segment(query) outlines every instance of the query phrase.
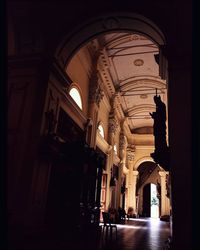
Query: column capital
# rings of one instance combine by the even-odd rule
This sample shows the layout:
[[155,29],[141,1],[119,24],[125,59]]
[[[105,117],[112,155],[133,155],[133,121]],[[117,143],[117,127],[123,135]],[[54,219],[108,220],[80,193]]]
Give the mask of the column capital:
[[136,170],[131,171],[133,172],[133,176],[136,176],[140,173]]
[[165,177],[166,176],[166,172],[164,171],[159,171],[159,175],[162,177]]
[[130,144],[128,145],[126,151],[127,149],[127,157],[129,161],[133,161],[134,160],[135,152],[135,146],[132,144],[131,146]]

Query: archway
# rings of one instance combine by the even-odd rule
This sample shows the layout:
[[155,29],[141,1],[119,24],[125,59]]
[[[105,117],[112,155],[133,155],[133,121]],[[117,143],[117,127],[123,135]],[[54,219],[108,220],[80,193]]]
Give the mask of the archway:
[[[163,60],[161,51],[165,41],[163,34],[151,21],[139,15],[127,13],[120,14],[116,13],[114,14],[110,14],[101,19],[97,19],[89,21],[64,39],[62,43],[57,50],[55,56],[55,61],[54,66],[62,69],[62,73],[63,75],[71,73],[72,80],[81,84],[82,89],[84,89],[84,83],[75,79],[73,79],[74,71],[69,69],[73,60],[82,48],[86,48],[89,42],[93,50],[91,58],[94,68],[86,70],[89,80],[87,83],[88,90],[91,84],[97,83],[94,90],[99,89],[100,81],[104,81],[107,86],[107,94],[110,99],[114,96],[119,99],[119,93],[122,93],[122,99],[126,96],[133,86],[135,92],[139,87],[141,92],[147,89],[151,92],[147,95],[155,95],[155,92],[152,92],[155,88],[160,87],[161,94],[163,86],[167,89],[166,85],[163,81],[164,81],[162,64]],[[151,58],[156,69],[156,74],[147,77],[143,75],[130,77],[126,74],[124,81],[120,78],[115,81],[114,77],[110,77],[113,79],[113,86],[111,86],[109,78],[106,74],[109,63],[108,57],[112,57],[116,56],[116,53],[106,54],[104,50],[108,49],[112,50],[117,48],[120,53],[119,40],[122,39],[128,39],[123,41],[123,46],[132,40],[136,40],[136,37],[140,42],[145,40],[145,44],[134,44],[135,47],[147,47],[153,50],[147,53],[152,53],[152,58]],[[144,113],[152,112],[154,105],[148,105],[144,106],[144,103],[137,108],[131,109],[129,106],[128,113],[125,107],[128,102],[126,97],[125,103],[122,109],[125,115],[125,118],[132,119],[132,116],[136,116],[137,122]],[[128,124],[131,133],[136,133],[139,131],[145,131],[144,134],[148,136],[151,132],[149,123],[143,118],[144,125],[142,122],[138,123],[140,127],[135,127],[136,121]],[[94,126],[92,133],[95,133],[96,124],[98,124],[98,116],[96,107],[89,113],[92,117]],[[146,63],[140,58],[135,58],[133,62],[134,67],[139,67]],[[142,101],[148,97],[143,93],[136,93]],[[84,91],[83,95],[83,99],[88,98],[88,94]],[[116,203],[120,204],[120,199],[117,193]],[[111,36],[115,36],[117,40],[111,42]],[[116,189],[121,191],[120,183]],[[110,169],[108,169],[108,183],[110,178],[109,173]],[[100,78],[98,74],[101,69],[102,73]],[[156,52],[159,56],[159,60],[156,59]],[[124,162],[117,159],[117,163],[122,163]],[[95,144],[95,138],[92,143],[93,147]],[[112,46],[114,42],[116,46]],[[117,56],[125,56],[120,54]],[[133,138],[129,138],[130,142]],[[84,127],[84,122],[81,126]],[[112,142],[109,142],[113,147]],[[119,183],[121,176],[119,176]],[[154,48],[157,52],[153,51]],[[129,49],[127,45],[126,49]],[[98,60],[100,61],[98,66]],[[82,63],[86,67],[88,66]],[[94,78],[90,81],[93,76]],[[98,81],[98,76],[100,80]]]
[[[97,36],[107,33],[112,32],[122,32],[126,31],[133,32],[146,36],[158,45],[160,49],[160,57],[159,62],[162,63],[163,59],[162,51],[162,47],[167,44],[164,35],[160,29],[150,20],[143,16],[135,13],[121,12],[116,12],[114,13],[108,13],[103,15],[103,17],[97,17],[86,22],[75,29],[71,33],[66,36],[57,48],[55,55],[56,62],[64,69],[67,65],[71,59],[74,54],[78,51],[78,49]],[[161,75],[163,70],[162,67],[164,65],[160,65],[160,73]]]

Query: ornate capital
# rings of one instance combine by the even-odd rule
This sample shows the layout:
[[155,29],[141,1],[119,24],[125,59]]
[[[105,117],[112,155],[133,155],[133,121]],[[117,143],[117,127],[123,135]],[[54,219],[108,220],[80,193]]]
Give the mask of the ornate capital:
[[109,120],[109,133],[116,133],[116,131],[119,126],[118,120],[114,117],[110,117]]
[[132,143],[132,145],[128,145],[127,150],[127,157],[129,161],[133,161],[134,160],[135,152],[135,147]]
[[92,77],[90,81],[89,96],[89,102],[92,103],[96,103],[99,108],[100,101],[102,100],[102,99],[104,95],[104,94],[103,90],[99,82],[98,81],[97,71],[96,74]]

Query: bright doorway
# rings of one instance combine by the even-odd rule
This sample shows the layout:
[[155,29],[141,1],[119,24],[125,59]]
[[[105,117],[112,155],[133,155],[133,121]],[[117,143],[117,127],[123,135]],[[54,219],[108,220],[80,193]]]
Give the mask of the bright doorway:
[[155,218],[159,218],[159,200],[157,196],[157,188],[155,184],[151,183],[150,186],[150,202],[151,200],[150,207],[151,205],[150,210],[150,217]]

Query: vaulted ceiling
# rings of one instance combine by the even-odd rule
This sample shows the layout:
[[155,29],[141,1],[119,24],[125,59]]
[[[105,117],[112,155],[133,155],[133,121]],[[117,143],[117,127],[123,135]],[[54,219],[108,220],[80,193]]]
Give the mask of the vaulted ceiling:
[[126,33],[113,33],[111,34],[107,34],[99,38],[99,42],[104,49],[104,53],[108,58],[109,62],[109,66],[108,70],[114,85],[115,89],[119,94],[122,108],[125,115],[128,119],[128,123],[131,131],[136,132],[144,131],[141,133],[147,133],[152,131],[153,122],[149,114],[151,112],[155,110],[155,105],[153,101],[153,97],[156,93],[156,88],[158,94],[160,94],[163,101],[166,102],[167,99],[166,94],[166,81],[161,79],[159,75],[159,66],[158,62],[159,48],[154,42],[142,35]]
[[159,48],[153,41],[143,35],[124,32],[113,32],[115,33],[103,34],[92,40],[82,47],[89,51],[89,55],[94,48],[99,51],[99,56],[97,66],[101,79],[106,87],[109,97],[110,97],[117,93],[118,100],[124,115],[128,119],[126,119],[131,132],[139,134],[152,134],[153,121],[149,113],[155,111],[155,104],[152,97],[157,93],[161,96],[162,101],[164,101],[167,108],[167,93],[166,80],[161,79],[159,75]]

